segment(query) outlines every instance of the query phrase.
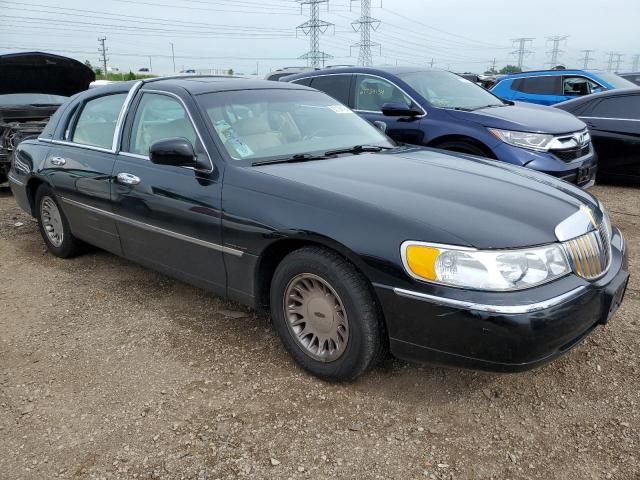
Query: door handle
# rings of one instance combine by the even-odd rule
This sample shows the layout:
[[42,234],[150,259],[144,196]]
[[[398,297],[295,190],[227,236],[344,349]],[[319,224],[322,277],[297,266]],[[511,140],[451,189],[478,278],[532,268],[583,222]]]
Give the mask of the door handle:
[[128,173],[118,173],[116,177],[118,183],[126,185],[136,185],[140,183],[141,179],[138,177],[132,174]]
[[56,156],[50,158],[51,165],[52,164],[57,166],[61,166],[66,164],[66,159],[62,157]]

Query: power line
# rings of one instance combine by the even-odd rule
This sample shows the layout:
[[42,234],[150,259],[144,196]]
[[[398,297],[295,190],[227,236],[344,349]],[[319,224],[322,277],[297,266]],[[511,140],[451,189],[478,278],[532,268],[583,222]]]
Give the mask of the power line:
[[583,67],[584,69],[588,69],[590,60],[591,60],[591,54],[595,52],[595,50],[591,49],[580,50],[585,55],[579,60],[583,62]]
[[566,35],[562,36],[557,36],[547,37],[547,42],[551,42],[552,46],[550,53],[551,57],[549,63],[550,67],[552,68],[558,65],[558,59],[559,55],[562,51],[559,49],[560,43],[565,41],[569,37]]
[[302,9],[305,5],[309,5],[310,13],[310,17],[308,21],[298,26],[296,31],[300,30],[310,38],[310,48],[307,53],[299,57],[301,59],[306,59],[310,66],[316,68],[324,65],[326,60],[332,58],[332,56],[320,50],[320,35],[325,33],[330,26],[333,26],[333,24],[320,19],[320,4],[328,4],[328,0],[297,0]]
[[[370,13],[371,7],[371,0],[360,0],[361,4],[360,9],[360,17],[355,21],[351,23],[352,27],[355,32],[360,32],[360,41],[351,46],[359,49],[358,60],[358,64],[362,66],[370,66],[372,63],[372,47],[377,47],[381,54],[381,44],[371,41],[371,30],[375,31],[379,28],[381,21],[372,17]],[[358,0],[350,0],[352,2]]]
[[515,50],[510,53],[517,55],[517,64],[518,68],[522,70],[524,66],[524,57],[534,52],[527,49],[527,44],[531,44],[535,38],[528,38],[522,37],[520,38],[513,39],[513,41],[517,46],[516,50]]
[[106,55],[107,49],[105,45],[106,37],[107,36],[103,36],[98,38],[99,46],[98,53],[99,53],[101,57],[101,61],[104,69],[103,72],[106,77],[107,74],[107,60],[108,60]]

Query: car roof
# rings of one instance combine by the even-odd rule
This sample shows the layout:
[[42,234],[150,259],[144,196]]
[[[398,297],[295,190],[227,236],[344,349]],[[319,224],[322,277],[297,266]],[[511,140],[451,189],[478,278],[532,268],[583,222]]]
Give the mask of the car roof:
[[562,105],[576,105],[589,102],[595,100],[602,98],[622,96],[632,94],[640,94],[640,87],[636,88],[632,88],[618,89],[608,90],[587,95],[565,101],[558,104],[555,106]]
[[408,73],[431,71],[445,71],[441,69],[415,66],[414,67],[402,66],[379,66],[373,67],[351,66],[348,67],[336,67],[326,68],[319,70],[305,72],[288,76],[281,79],[286,82],[297,79],[330,74],[334,75],[342,73],[366,73],[374,75],[386,74],[397,75]]
[[579,74],[583,75],[586,74],[597,75],[600,73],[604,73],[604,71],[600,70],[567,69],[550,69],[546,70],[535,70],[513,73],[507,74],[504,78],[514,78],[531,76],[540,75],[565,75],[567,74],[572,75]]
[[205,75],[183,76],[165,77],[159,77],[143,80],[144,85],[151,84],[160,87],[178,86],[183,88],[194,95],[224,91],[243,90],[272,89],[293,89],[308,90],[308,88],[303,86],[298,85],[282,84],[274,81],[246,79],[238,77],[204,76]]

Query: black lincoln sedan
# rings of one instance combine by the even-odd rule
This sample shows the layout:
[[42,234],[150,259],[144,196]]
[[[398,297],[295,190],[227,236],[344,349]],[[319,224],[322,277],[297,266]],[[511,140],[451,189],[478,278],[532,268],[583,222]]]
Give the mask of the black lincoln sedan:
[[554,106],[573,114],[586,123],[589,129],[592,141],[599,158],[599,167],[598,176],[599,180],[621,181],[627,183],[640,184],[640,87],[630,89],[619,89],[593,94],[557,104]]
[[76,95],[59,109],[39,138],[20,143],[9,177],[18,205],[38,219],[43,239],[51,253],[64,258],[79,254],[86,242],[245,304],[270,309],[272,321],[286,349],[307,371],[330,380],[353,379],[370,368],[389,350],[398,357],[496,371],[520,371],[551,360],[577,344],[596,327],[608,321],[622,301],[628,277],[627,254],[622,233],[611,225],[605,209],[594,197],[572,185],[531,170],[466,155],[416,147],[399,146],[345,106],[321,92],[288,83],[183,76],[109,85]]

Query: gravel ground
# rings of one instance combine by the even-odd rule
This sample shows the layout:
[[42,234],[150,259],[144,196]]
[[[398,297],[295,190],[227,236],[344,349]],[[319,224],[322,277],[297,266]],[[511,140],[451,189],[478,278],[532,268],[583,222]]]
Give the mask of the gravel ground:
[[0,479],[103,478],[229,479],[233,478],[476,479],[640,479],[640,285],[640,255],[640,188],[597,187],[592,190],[610,209],[614,223],[624,231],[630,245],[632,278],[626,300],[611,324],[597,330],[582,345],[550,365],[522,374],[498,375],[409,364],[394,359],[352,384],[328,385],[302,372],[284,351],[266,319],[240,307],[106,253],[97,251],[69,261],[47,255],[34,221],[20,211],[7,190],[0,194]]

